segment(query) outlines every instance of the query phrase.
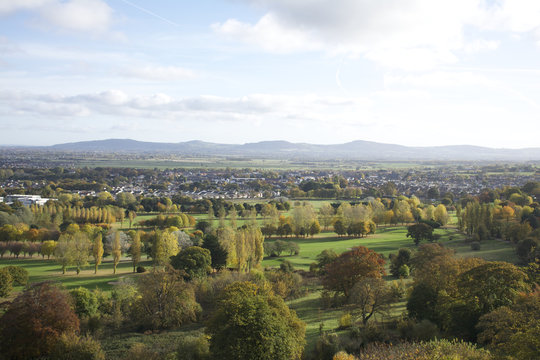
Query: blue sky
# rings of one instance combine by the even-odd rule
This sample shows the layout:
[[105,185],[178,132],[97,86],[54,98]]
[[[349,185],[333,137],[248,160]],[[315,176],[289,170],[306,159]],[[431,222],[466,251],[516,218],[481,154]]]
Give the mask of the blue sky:
[[362,140],[418,146],[465,144],[507,148],[540,147],[540,0],[267,0],[193,1],[91,0],[0,0],[0,144],[45,145],[75,141],[115,138],[165,142],[178,142],[196,139],[224,143],[242,143],[269,140],[281,140],[326,144]]

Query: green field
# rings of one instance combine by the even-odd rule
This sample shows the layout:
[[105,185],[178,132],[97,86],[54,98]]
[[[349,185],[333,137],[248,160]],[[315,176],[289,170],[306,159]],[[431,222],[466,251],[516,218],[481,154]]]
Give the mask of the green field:
[[[136,275],[132,271],[132,264],[128,258],[123,258],[117,267],[117,273],[113,275],[113,263],[111,258],[105,258],[100,266],[97,274],[94,274],[94,267],[91,265],[84,267],[79,275],[77,275],[74,268],[67,268],[66,274],[62,274],[61,266],[52,259],[48,260],[34,256],[34,258],[18,258],[20,259],[8,258],[0,259],[0,267],[11,265],[21,266],[29,271],[29,283],[36,283],[46,281],[51,281],[59,283],[67,289],[77,288],[82,286],[91,289],[98,288],[105,291],[110,291],[114,286],[118,282]],[[146,266],[151,266],[150,261],[142,261],[139,265]],[[14,294],[22,289],[22,287],[15,288]]]
[[[278,258],[265,258],[262,263],[263,267],[276,267],[284,260],[288,260],[298,269],[308,270],[311,263],[315,261],[317,255],[324,249],[333,249],[339,253],[358,245],[366,246],[387,257],[391,253],[395,253],[401,248],[415,249],[413,241],[406,237],[406,226],[379,228],[376,234],[363,238],[337,237],[333,232],[324,232],[313,237],[303,238],[290,238],[285,240],[298,242],[300,249],[300,254],[296,256],[282,256]],[[137,275],[132,273],[132,267],[128,258],[124,258],[118,266],[116,276],[112,270],[112,260],[106,257],[97,275],[94,275],[92,265],[85,267],[79,276],[71,267],[64,276],[60,267],[54,260],[45,260],[35,257],[31,259],[0,259],[0,266],[21,265],[30,272],[30,282],[52,281],[59,282],[68,290],[81,286],[91,289],[98,288],[108,292],[119,282]],[[288,301],[288,305],[297,312],[298,316],[306,323],[306,337],[307,343],[306,352],[310,352],[314,349],[320,330],[337,330],[338,320],[344,313],[345,309],[323,309],[320,301],[321,285],[312,285],[308,287],[309,291],[306,296],[294,300]],[[133,333],[116,335],[103,340],[103,346],[110,358],[123,353],[135,342],[142,342],[155,349],[163,348],[172,351],[176,350],[170,345],[180,336],[199,336],[202,330],[202,325],[196,324],[174,331],[148,335]],[[436,233],[440,235],[440,242],[456,250],[457,256],[477,256],[491,261],[500,260],[516,263],[517,258],[511,245],[505,242],[494,240],[483,242],[479,251],[472,251],[469,244],[465,243],[462,235],[451,227],[444,229],[437,229]],[[399,316],[405,309],[405,302],[398,302],[392,309],[391,316]],[[23,289],[19,286],[13,293],[12,297]],[[151,266],[150,262],[146,261],[142,265]]]

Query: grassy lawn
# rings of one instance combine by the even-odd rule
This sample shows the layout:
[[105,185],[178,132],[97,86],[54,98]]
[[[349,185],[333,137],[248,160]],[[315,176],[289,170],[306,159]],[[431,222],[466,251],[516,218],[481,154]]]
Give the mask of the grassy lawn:
[[[79,288],[80,286],[92,289],[98,288],[104,291],[109,291],[114,287],[114,283],[122,279],[132,277],[137,275],[132,272],[132,262],[127,258],[123,259],[117,266],[117,273],[113,275],[113,263],[111,258],[104,259],[103,263],[99,266],[98,273],[94,275],[94,269],[93,264],[82,269],[81,273],[77,275],[74,268],[68,268],[66,274],[62,274],[60,265],[53,260],[43,260],[34,256],[34,258],[4,259],[0,259],[0,267],[11,265],[21,266],[29,271],[29,283],[35,283],[45,281],[51,281],[60,283],[67,289]],[[149,261],[144,261],[139,264],[146,267],[151,266]],[[13,295],[22,290],[22,287],[16,287]]]

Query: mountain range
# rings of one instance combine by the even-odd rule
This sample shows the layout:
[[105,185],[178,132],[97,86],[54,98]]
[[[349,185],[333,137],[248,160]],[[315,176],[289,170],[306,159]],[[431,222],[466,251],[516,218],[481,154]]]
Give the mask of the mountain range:
[[517,149],[491,148],[466,145],[423,147],[415,147],[358,140],[342,144],[328,145],[323,145],[304,143],[293,143],[285,141],[265,141],[253,143],[237,144],[223,144],[200,141],[199,140],[175,143],[146,142],[127,139],[108,139],[68,143],[39,148],[50,150],[60,151],[97,152],[109,153],[114,152],[139,153],[172,153],[180,155],[218,155],[275,158],[300,159],[347,159],[370,160],[474,160],[521,161],[540,160],[540,147]]

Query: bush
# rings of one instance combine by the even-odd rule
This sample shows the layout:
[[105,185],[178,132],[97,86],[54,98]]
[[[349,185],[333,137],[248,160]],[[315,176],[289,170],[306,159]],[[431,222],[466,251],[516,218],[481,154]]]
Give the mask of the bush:
[[137,273],[143,273],[147,271],[145,267],[143,266],[138,266],[136,269]]
[[0,268],[0,297],[5,297],[9,295],[12,290],[13,279],[10,273],[6,268],[2,268],[1,270]]
[[155,352],[147,348],[146,344],[140,343],[134,343],[130,348],[123,359],[128,360],[159,360],[159,355]]
[[320,360],[332,360],[333,356],[340,350],[341,346],[341,341],[336,333],[324,333],[318,337],[315,347],[315,359]]
[[398,272],[399,277],[402,278],[408,278],[410,274],[410,269],[408,265],[404,264],[403,265],[399,267]]
[[179,343],[178,352],[178,360],[204,360],[210,358],[210,353],[208,340],[207,336],[202,335],[198,337],[193,336],[189,336],[181,339]]
[[284,260],[280,265],[280,270],[287,273],[291,273],[294,272],[294,267],[292,263],[288,260]]
[[69,292],[74,301],[75,308],[75,312],[81,319],[94,316],[98,313],[98,307],[99,305],[97,295],[89,290],[85,288],[80,287]]
[[55,347],[50,356],[50,359],[55,360],[105,360],[105,354],[101,348],[100,343],[94,339],[88,336],[80,337],[74,334],[62,334],[58,340]]
[[339,328],[342,329],[348,328],[352,326],[352,315],[349,313],[342,315],[339,320]]
[[5,269],[10,273],[14,285],[23,286],[27,285],[29,277],[29,273],[28,272],[25,268],[18,266],[11,265],[4,268]]
[[477,251],[481,250],[481,246],[480,242],[476,241],[474,241],[470,244],[471,250],[476,251]]

